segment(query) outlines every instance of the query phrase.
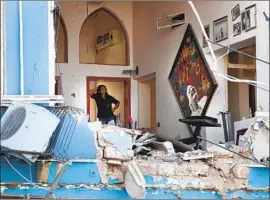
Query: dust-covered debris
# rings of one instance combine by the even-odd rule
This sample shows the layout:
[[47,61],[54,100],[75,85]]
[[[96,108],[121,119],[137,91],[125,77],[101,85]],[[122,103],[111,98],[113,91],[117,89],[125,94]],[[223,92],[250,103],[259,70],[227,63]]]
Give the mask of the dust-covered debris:
[[241,139],[244,144],[252,150],[252,153],[257,160],[261,162],[268,163],[269,165],[269,151],[266,151],[266,149],[269,149],[269,144],[270,146],[269,139],[269,117],[257,117],[255,123],[251,125],[249,129],[247,130],[242,139]]

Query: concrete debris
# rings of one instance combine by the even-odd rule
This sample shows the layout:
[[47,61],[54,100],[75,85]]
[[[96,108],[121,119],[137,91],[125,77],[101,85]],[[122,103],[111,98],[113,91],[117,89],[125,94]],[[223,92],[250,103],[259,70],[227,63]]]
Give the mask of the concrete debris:
[[38,173],[37,174],[37,178],[38,182],[43,183],[45,183],[47,181],[49,173],[49,169],[51,164],[51,162],[37,162],[37,169]]
[[120,165],[121,167],[122,163],[122,162],[118,160],[108,160],[107,163],[111,165]]
[[170,141],[160,142],[154,141],[152,144],[153,147],[158,150],[165,151],[166,153],[175,154],[175,149],[174,151],[173,145]]
[[[211,146],[205,151],[200,150],[190,151],[184,153],[176,152],[171,142],[162,141],[164,142],[157,141],[154,134],[147,132],[145,134],[124,129],[118,127],[104,126],[97,131],[97,140],[98,148],[104,151],[103,157],[101,158],[102,162],[98,163],[98,165],[103,184],[108,184],[109,181],[120,183],[124,182],[125,187],[129,195],[133,198],[143,198],[145,194],[145,181],[142,175],[148,175],[154,177],[161,177],[162,179],[158,181],[160,187],[164,187],[187,189],[210,189],[223,194],[228,190],[234,190],[240,188],[247,188],[247,180],[249,168],[244,166],[251,162],[235,154],[217,146]],[[231,150],[249,157],[253,157],[249,148],[239,147],[233,144],[220,144],[224,146],[227,145]],[[165,178],[167,178],[167,182],[163,184]]]
[[195,150],[197,151],[192,151],[186,152],[184,153],[183,160],[187,160],[202,159],[213,158],[214,156],[214,154],[212,153],[207,152],[199,150]]
[[217,159],[214,163],[215,168],[221,170],[222,174],[220,175],[226,177],[224,178],[229,178],[230,174],[230,168],[232,164],[232,159]]
[[151,152],[152,149],[148,147],[143,146],[139,146],[135,148],[134,151],[135,155],[139,154],[142,155],[146,155],[150,152]]
[[128,165],[126,171],[125,170],[124,180],[125,188],[128,194],[133,198],[143,199],[145,197],[146,193],[146,188],[145,190],[146,182],[143,176],[143,175],[137,165],[134,161],[131,161]]
[[118,152],[114,146],[106,146],[104,149],[104,158],[106,159],[110,159],[110,160],[112,159],[124,161],[127,161],[131,159],[130,157],[122,155],[120,152]]
[[249,168],[244,166],[239,166],[241,165],[237,166],[236,166],[232,169],[235,177],[239,179],[247,179],[248,177],[249,172]]
[[[239,158],[239,156],[238,155],[234,153],[221,148],[217,146],[214,145],[207,148],[207,152],[212,153],[214,154],[214,158]],[[251,152],[249,148],[236,146],[237,145],[230,145],[230,150],[231,150],[235,152],[239,153],[246,156],[246,157],[250,157],[251,156]],[[219,144],[220,146],[225,147],[225,144]]]
[[253,155],[258,161],[267,162],[269,163],[269,153],[270,152],[265,149],[269,149],[269,117],[257,117],[255,123],[251,125],[249,129],[241,139],[244,144],[252,150],[253,154]]
[[127,157],[130,150],[131,152],[132,148],[132,136],[128,134],[123,131],[118,131],[120,132],[104,132],[103,131],[102,136],[105,140],[107,142],[116,148],[117,152],[120,152],[123,156]]

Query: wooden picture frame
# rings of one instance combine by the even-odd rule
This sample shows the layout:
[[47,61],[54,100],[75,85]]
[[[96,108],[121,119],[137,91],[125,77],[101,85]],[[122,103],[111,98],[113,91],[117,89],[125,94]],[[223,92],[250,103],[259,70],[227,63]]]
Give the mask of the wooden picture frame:
[[[217,87],[217,83],[215,78],[204,56],[203,52],[192,27],[189,23],[178,51],[168,78],[178,104],[182,113],[185,118],[192,116],[204,116],[206,113],[210,102],[215,92]],[[198,106],[196,111],[193,106]]]
[[214,42],[218,42],[228,39],[229,32],[228,25],[228,16],[224,16],[224,17],[218,19],[214,21],[213,22],[213,38]]
[[[204,26],[205,31],[210,41],[210,25],[205,25],[207,26]],[[204,36],[205,35],[201,35],[203,36],[202,43],[203,48],[207,47],[208,45],[206,40]]]
[[233,35],[234,37],[241,34],[241,22],[239,22],[233,25]]
[[240,6],[238,3],[231,11],[232,21],[236,21],[234,20],[237,19],[240,15],[241,14],[240,11]]
[[[250,6],[244,9],[246,10],[241,14],[241,18],[242,30],[245,30],[247,32],[251,30],[256,28],[257,24],[256,14],[257,16],[256,4],[254,4]],[[247,19],[249,22],[250,23],[246,24],[245,17],[246,15]]]

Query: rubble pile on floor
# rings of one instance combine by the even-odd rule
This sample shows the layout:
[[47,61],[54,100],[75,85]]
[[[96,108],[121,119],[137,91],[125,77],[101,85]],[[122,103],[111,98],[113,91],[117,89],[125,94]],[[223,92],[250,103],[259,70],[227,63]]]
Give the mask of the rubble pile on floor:
[[[247,182],[249,171],[249,165],[255,165],[252,162],[236,154],[216,146],[212,146],[206,151],[197,150],[186,152],[175,152],[172,143],[168,141],[164,142],[158,142],[154,134],[148,133],[144,133],[140,131],[127,129],[111,126],[101,126],[96,130],[96,143],[101,161],[99,164],[99,169],[102,179],[102,184],[108,184],[108,180],[117,180],[117,183],[124,183],[127,165],[131,162],[137,166],[140,172],[133,176],[148,175],[154,177],[156,182],[172,189],[196,189],[205,190],[210,189],[218,192],[223,195],[227,190],[248,189]],[[248,148],[231,145],[230,149],[238,153],[247,157],[252,158],[252,151]],[[147,187],[152,187],[148,185]]]

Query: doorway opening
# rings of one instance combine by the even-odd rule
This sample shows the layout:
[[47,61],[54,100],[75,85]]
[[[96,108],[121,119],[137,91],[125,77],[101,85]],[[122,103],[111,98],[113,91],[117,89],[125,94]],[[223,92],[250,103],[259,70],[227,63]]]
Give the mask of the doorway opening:
[[97,108],[95,100],[90,97],[90,91],[93,89],[97,88],[98,85],[105,85],[107,88],[109,94],[114,97],[119,101],[120,101],[120,105],[118,109],[116,110],[114,114],[119,117],[120,121],[122,127],[128,127],[128,125],[131,115],[130,95],[130,91],[131,83],[129,78],[122,78],[100,77],[87,77],[86,81],[87,87],[87,113],[89,116],[89,121],[93,122],[98,120],[97,115]]
[[[239,121],[243,119],[251,118],[255,116],[256,106],[256,87],[243,83],[228,82],[228,108],[232,115],[232,122]],[[256,80],[256,64],[255,60],[241,54],[235,52],[229,53],[228,74],[240,79]],[[256,52],[255,45],[250,46],[239,50],[250,55],[256,56]]]
[[152,129],[150,130],[156,132],[157,127],[156,124],[156,78],[155,73],[153,73],[138,79],[139,84],[138,87],[138,96],[139,104],[138,102],[139,108],[139,121],[138,119],[139,124],[139,128],[146,129]]

